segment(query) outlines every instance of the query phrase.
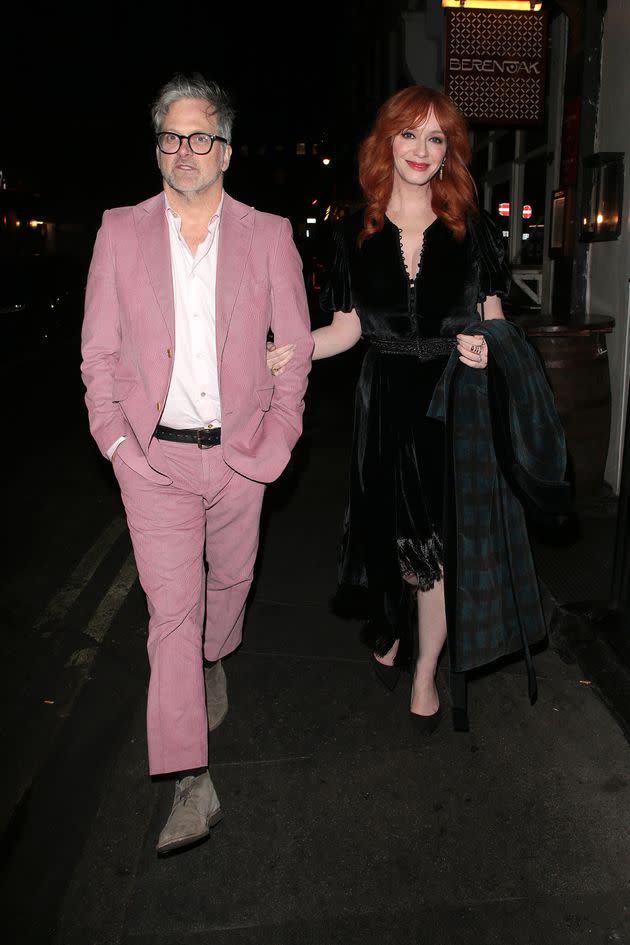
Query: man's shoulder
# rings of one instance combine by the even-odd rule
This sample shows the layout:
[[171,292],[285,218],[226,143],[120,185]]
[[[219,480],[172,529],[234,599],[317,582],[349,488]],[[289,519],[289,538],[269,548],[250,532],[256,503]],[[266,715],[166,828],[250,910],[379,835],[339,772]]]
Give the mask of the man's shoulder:
[[109,223],[115,225],[119,223],[123,224],[128,221],[132,220],[146,212],[150,213],[164,206],[164,194],[160,193],[137,204],[110,208],[105,209],[103,215],[103,223]]
[[232,197],[225,192],[223,210],[238,217],[243,218],[251,215],[252,219],[259,225],[272,228],[276,228],[290,221],[284,216],[259,209],[253,206],[244,203]]

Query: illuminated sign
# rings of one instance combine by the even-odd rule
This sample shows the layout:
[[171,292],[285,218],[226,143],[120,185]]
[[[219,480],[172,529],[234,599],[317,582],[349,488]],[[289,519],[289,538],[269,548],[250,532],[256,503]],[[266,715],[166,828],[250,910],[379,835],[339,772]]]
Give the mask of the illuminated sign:
[[480,9],[503,10],[540,11],[542,7],[542,2],[529,0],[442,0],[442,7],[454,7],[459,8],[464,7]]
[[[497,209],[499,215],[505,217],[509,216],[510,212],[510,206],[509,202],[500,202]],[[522,208],[522,215],[523,219],[531,219],[533,211],[531,205],[525,204]]]
[[471,9],[462,6],[445,10],[446,34],[445,90],[463,112],[471,124],[482,123],[497,125],[538,125],[544,122],[545,83],[547,46],[547,16],[545,12],[518,12],[496,9]]

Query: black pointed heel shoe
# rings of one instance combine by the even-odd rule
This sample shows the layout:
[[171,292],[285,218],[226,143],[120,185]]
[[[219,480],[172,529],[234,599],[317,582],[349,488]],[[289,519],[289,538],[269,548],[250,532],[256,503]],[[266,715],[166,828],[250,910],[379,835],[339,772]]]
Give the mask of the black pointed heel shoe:
[[410,718],[415,731],[424,735],[431,735],[437,728],[442,718],[442,708],[440,705],[434,714],[428,716],[410,712]]
[[392,666],[386,665],[378,661],[372,653],[372,663],[374,671],[377,678],[388,690],[393,691],[399,680],[401,673],[400,667],[394,665]]

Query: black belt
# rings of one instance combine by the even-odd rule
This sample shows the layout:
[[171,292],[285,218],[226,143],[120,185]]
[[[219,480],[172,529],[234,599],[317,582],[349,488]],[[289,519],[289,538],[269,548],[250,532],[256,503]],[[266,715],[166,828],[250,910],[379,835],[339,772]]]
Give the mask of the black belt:
[[221,439],[221,428],[176,429],[158,425],[155,431],[155,437],[159,439],[182,443],[192,443],[197,445],[200,449],[209,448],[218,445]]
[[440,356],[449,355],[456,345],[456,339],[441,337],[435,338],[425,337],[412,340],[399,340],[393,341],[376,338],[368,339],[371,345],[382,354],[394,354],[412,356],[422,361],[432,360]]

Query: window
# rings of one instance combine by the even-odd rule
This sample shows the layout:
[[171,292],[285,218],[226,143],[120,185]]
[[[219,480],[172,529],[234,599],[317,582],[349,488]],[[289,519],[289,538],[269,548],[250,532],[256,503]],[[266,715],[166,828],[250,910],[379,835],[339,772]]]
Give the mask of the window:
[[545,192],[547,163],[545,154],[526,161],[524,172],[524,184],[523,188],[524,208],[531,208],[531,216],[528,209],[523,210],[521,260],[522,264],[531,264],[542,265],[544,249],[545,217]]
[[495,147],[495,157],[494,162],[495,166],[501,165],[510,162],[514,159],[515,151],[515,131],[511,130],[503,134],[496,136]]

